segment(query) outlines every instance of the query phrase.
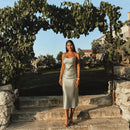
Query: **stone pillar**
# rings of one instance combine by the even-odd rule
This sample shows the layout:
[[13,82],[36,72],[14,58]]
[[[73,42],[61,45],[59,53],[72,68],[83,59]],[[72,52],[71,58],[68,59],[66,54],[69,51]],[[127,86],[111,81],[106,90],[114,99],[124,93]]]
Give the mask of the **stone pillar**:
[[[122,118],[126,119],[129,123],[130,121],[130,67],[120,66],[115,66],[114,68],[114,72],[116,79],[114,80],[115,86],[115,99],[116,105],[118,105],[122,111]],[[109,81],[109,85],[111,86],[111,84]],[[110,90],[109,91],[110,93]]]
[[12,89],[12,85],[10,84],[8,85],[0,86],[0,130],[5,130],[7,126],[9,123],[11,115],[14,109],[14,102],[16,97]]

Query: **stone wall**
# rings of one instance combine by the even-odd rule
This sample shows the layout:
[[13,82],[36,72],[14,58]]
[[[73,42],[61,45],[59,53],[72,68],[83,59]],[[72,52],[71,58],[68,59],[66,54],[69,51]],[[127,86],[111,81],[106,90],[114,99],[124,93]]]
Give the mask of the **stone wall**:
[[129,80],[130,82],[130,67],[122,66],[115,66],[114,69],[114,73],[117,79],[120,79],[123,80],[121,79],[125,80]]
[[115,81],[116,91],[115,92],[116,96],[115,94],[116,100],[116,104],[119,105],[122,111],[122,117],[128,121],[130,122],[130,81],[120,80],[121,81],[117,81],[119,80]]
[[[130,67],[120,66],[115,66],[114,69],[115,78],[114,82],[115,88],[115,101],[116,105],[118,105],[122,111],[122,118],[126,119],[129,123],[130,121]],[[108,93],[112,93],[112,85],[110,80],[108,83],[109,84]]]
[[5,130],[7,126],[9,123],[11,115],[14,109],[14,103],[16,96],[15,92],[16,92],[17,91],[13,92],[12,86],[10,83],[9,85],[1,86],[0,87],[0,130]]

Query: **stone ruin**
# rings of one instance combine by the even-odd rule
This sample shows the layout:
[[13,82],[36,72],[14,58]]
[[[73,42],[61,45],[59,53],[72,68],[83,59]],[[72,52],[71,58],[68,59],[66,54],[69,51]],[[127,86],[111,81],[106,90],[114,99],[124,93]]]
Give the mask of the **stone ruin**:
[[[126,119],[129,123],[130,121],[130,67],[122,66],[115,66],[114,68],[115,80],[114,78],[115,92],[115,100],[116,106],[117,104],[120,108],[122,112],[122,118]],[[112,88],[111,81],[109,81],[109,84],[108,93],[111,93],[112,95]]]
[[5,130],[8,125],[10,121],[11,114],[13,113],[14,108],[14,104],[15,100],[18,96],[18,92],[17,88],[15,91],[13,91],[12,86],[11,84],[8,85],[0,86],[0,130]]

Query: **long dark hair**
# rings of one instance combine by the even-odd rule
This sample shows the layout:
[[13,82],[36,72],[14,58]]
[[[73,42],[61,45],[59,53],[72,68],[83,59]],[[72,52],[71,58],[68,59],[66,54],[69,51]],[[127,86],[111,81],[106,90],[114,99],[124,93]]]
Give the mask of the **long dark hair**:
[[[66,45],[67,46],[67,43],[70,42],[73,46],[73,52],[76,52],[75,47],[75,46],[72,40],[67,40]],[[68,50],[66,46],[66,52],[68,52]]]

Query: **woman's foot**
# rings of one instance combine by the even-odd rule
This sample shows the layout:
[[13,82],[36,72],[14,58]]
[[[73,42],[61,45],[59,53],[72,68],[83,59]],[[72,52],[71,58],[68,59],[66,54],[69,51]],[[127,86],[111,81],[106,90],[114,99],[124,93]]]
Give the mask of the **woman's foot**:
[[70,118],[69,123],[70,126],[74,124],[72,118],[71,120]]
[[69,124],[67,120],[64,124],[64,126],[65,128],[69,126]]

